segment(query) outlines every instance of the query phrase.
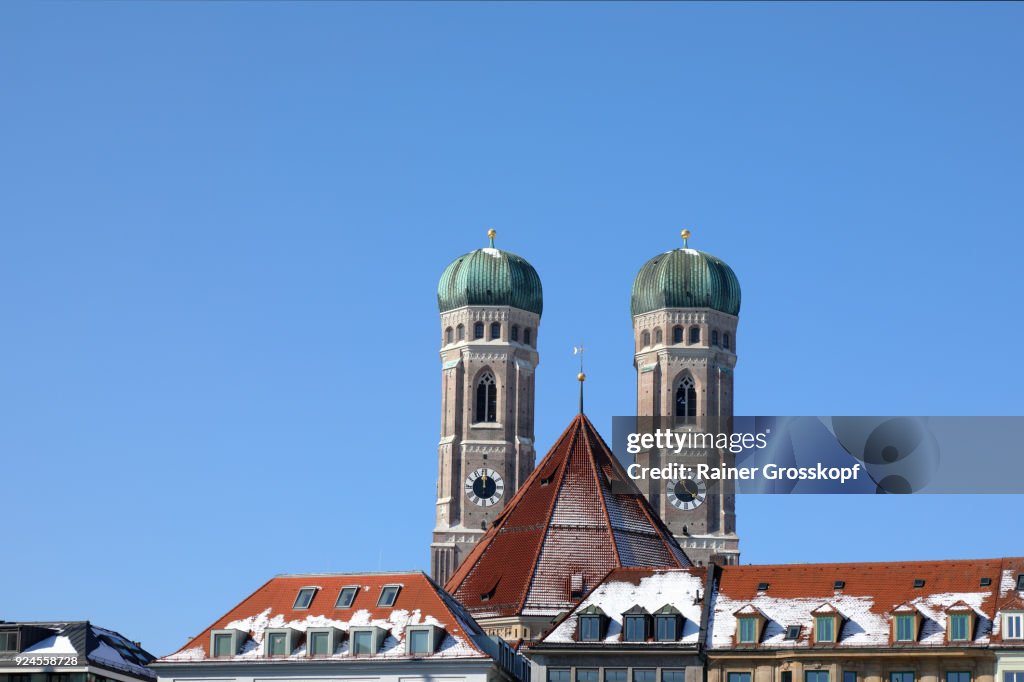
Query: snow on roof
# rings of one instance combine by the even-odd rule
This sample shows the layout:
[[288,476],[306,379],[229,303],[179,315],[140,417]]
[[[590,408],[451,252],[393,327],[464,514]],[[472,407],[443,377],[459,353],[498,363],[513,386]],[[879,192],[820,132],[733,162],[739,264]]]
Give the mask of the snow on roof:
[[62,635],[53,635],[23,650],[22,654],[47,655],[52,655],[69,654],[73,655],[78,653],[71,641],[69,637]]
[[697,645],[701,621],[702,603],[697,601],[704,591],[705,568],[671,569],[647,569],[623,568],[611,572],[556,628],[543,639],[541,643],[573,643],[575,638],[579,612],[591,606],[599,607],[610,619],[603,643],[612,644],[621,643],[622,614],[638,605],[651,614],[668,604],[678,610],[684,619],[680,642],[684,644]]
[[[244,662],[265,660],[265,634],[269,628],[290,628],[302,633],[314,627],[333,627],[347,634],[352,627],[371,626],[382,628],[386,635],[374,659],[408,658],[405,643],[406,628],[416,625],[434,625],[444,630],[446,636],[430,658],[484,658],[490,648],[481,629],[462,609],[422,573],[408,574],[377,574],[318,576],[279,576],[272,579],[178,651],[159,659],[159,663],[196,662],[210,659],[210,636],[213,630],[232,629],[247,633],[248,637],[237,655],[214,659]],[[294,603],[298,590],[311,584],[312,579],[320,588],[307,609],[294,609]],[[401,588],[393,607],[378,607],[377,602],[381,587],[399,583]],[[341,589],[350,586],[360,587],[351,609],[336,609],[335,605]],[[333,656],[317,658],[351,659],[348,637],[341,637]],[[308,660],[306,642],[302,642],[284,658],[288,660]]]

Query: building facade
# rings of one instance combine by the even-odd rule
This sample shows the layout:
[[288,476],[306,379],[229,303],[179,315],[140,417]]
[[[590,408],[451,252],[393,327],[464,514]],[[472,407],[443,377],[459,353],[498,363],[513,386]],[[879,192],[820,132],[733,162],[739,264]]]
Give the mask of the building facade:
[[[737,359],[737,331],[741,292],[737,277],[724,261],[685,245],[690,233],[684,230],[684,247],[657,255],[642,266],[633,283],[631,299],[634,342],[634,364],[637,374],[637,414],[644,423],[637,429],[648,432],[661,428],[707,434],[730,433],[733,410],[733,372]],[[693,478],[678,477],[670,480],[654,479],[643,481],[644,493],[696,565],[707,565],[713,562],[731,564],[739,561],[739,541],[736,533],[735,484],[731,481],[709,483]],[[636,462],[644,467],[661,468],[672,464],[693,468],[698,463],[733,466],[736,458],[726,449],[695,447],[677,453],[649,450],[636,454]]]
[[431,548],[431,574],[439,584],[446,582],[532,471],[536,457],[534,442],[534,374],[539,361],[537,342],[543,299],[540,277],[524,258],[494,247],[494,230],[488,233],[492,244],[459,257],[444,270],[437,288],[441,328],[441,435],[439,444],[436,519]]
[[147,667],[155,658],[135,642],[114,631],[94,625],[88,621],[42,622],[0,622],[0,682],[155,682],[157,676]]

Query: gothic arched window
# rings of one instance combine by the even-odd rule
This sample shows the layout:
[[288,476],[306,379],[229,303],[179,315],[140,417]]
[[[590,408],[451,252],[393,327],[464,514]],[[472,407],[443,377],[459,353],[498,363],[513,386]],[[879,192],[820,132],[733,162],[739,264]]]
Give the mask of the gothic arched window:
[[446,344],[451,344],[453,341],[453,331],[452,327],[448,327],[445,332],[445,340]]
[[476,322],[474,325],[474,339],[484,339],[484,322]]
[[675,417],[695,417],[697,414],[697,399],[694,382],[691,377],[685,376],[679,383],[676,391],[675,400]]
[[719,333],[716,329],[711,332],[711,346],[719,346]]
[[700,328],[696,326],[690,328],[689,335],[689,344],[696,344],[700,343]]
[[479,379],[476,390],[476,400],[475,423],[486,422],[496,422],[496,401],[497,389],[494,374],[487,372]]
[[457,340],[464,340],[465,336],[465,329],[463,325],[459,324],[456,331]]
[[728,332],[723,333],[723,347],[726,349],[730,349],[731,340]]
[[531,339],[532,337],[532,332],[531,328],[526,327],[523,331],[523,340],[524,344],[528,345],[532,345]]
[[663,341],[663,333],[660,327],[655,330],[655,343],[660,345]]
[[642,347],[646,347],[650,346],[651,337],[650,336],[650,332],[645,330],[642,334]]
[[675,345],[683,342],[684,334],[683,328],[680,326],[675,326],[673,329],[673,336],[672,341]]
[[499,322],[493,322],[490,326],[490,340],[500,339],[501,330],[501,326]]
[[519,328],[517,325],[513,325],[510,330],[510,337],[511,341],[519,341]]

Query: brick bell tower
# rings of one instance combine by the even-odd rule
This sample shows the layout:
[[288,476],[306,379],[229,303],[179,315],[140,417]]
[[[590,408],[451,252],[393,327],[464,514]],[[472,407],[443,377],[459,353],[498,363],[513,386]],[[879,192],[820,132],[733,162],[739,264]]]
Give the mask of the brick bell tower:
[[[736,335],[741,293],[737,277],[726,263],[712,255],[688,247],[689,230],[682,230],[683,247],[652,257],[639,271],[632,287],[631,306],[635,346],[634,365],[637,371],[637,416],[656,418],[641,421],[641,429],[672,428],[675,432],[710,433],[730,432],[733,409],[733,370],[736,364]],[[678,478],[670,480],[638,480],[638,484],[692,561],[698,565],[739,562],[739,541],[736,533],[735,484],[730,481],[713,483]],[[697,447],[675,452],[644,451],[635,456],[640,466],[661,467],[672,463],[691,467],[698,463],[735,465],[735,456],[724,450]]]
[[495,230],[488,231],[490,245],[459,257],[444,270],[437,288],[441,327],[441,435],[439,444],[436,521],[431,548],[431,576],[441,585],[445,584],[535,466],[534,431],[534,373],[539,361],[537,342],[543,300],[541,282],[534,268],[524,258],[494,247]]

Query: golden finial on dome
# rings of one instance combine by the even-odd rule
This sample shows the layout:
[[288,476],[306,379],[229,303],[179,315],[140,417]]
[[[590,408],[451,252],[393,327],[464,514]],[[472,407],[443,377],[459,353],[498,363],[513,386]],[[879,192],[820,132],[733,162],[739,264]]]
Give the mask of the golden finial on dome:
[[683,229],[680,233],[684,243],[684,248],[688,248],[688,240],[691,235],[691,231],[688,229]]
[[490,247],[494,249],[494,240],[496,236],[496,230],[492,228],[487,231],[487,235],[490,241]]

